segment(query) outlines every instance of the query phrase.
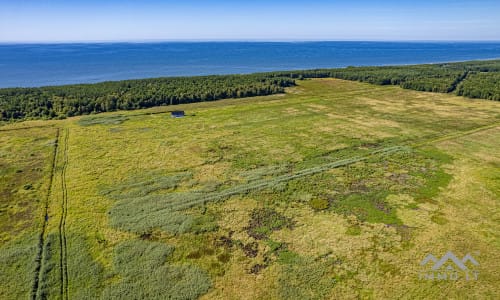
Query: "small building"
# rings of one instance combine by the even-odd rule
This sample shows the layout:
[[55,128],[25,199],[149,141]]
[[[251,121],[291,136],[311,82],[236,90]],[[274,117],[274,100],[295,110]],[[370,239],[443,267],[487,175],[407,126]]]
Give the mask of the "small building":
[[184,117],[185,116],[185,112],[183,111],[171,111],[171,117],[178,118]]

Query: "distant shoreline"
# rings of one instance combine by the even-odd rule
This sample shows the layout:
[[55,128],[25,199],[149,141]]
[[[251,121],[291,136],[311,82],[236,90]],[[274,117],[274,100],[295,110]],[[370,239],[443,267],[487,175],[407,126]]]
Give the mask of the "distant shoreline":
[[50,85],[43,86],[11,87],[0,87],[0,90],[17,89],[24,89],[53,88],[72,86],[83,86],[96,85],[110,83],[117,83],[129,81],[160,80],[158,79],[178,79],[201,78],[208,77],[250,75],[248,76],[270,73],[299,73],[317,70],[344,69],[351,67],[398,67],[428,65],[437,65],[451,63],[463,63],[487,61],[491,61],[500,60],[500,56],[497,57],[482,59],[450,61],[443,61],[420,64],[399,64],[377,65],[370,65],[348,66],[336,68],[327,68],[305,69],[276,70],[265,72],[241,73],[214,74],[183,76],[164,76],[156,77],[134,78],[115,80],[109,80],[94,82],[86,82],[70,84]]
[[102,82],[167,77],[183,77],[217,75],[225,75],[332,68],[341,68],[349,66],[399,66],[434,63],[446,63],[476,60],[488,60],[500,58],[500,42],[452,41],[333,41],[266,41],[262,42],[242,41],[192,41],[146,42],[61,43],[41,44],[37,43],[21,44],[0,44],[0,88],[58,86],[78,84],[90,84]]
[[377,85],[396,85],[402,88],[428,92],[451,93],[460,96],[500,101],[500,92],[497,85],[500,80],[500,60],[476,61],[456,63],[424,64],[406,66],[366,67],[357,67],[257,73],[246,75],[233,75],[182,77],[165,77],[136,80],[110,81],[100,83],[59,86],[52,86],[37,88],[22,88],[0,89],[0,121],[7,121],[26,119],[61,119],[74,116],[122,110],[142,109],[157,106],[167,106],[199,102],[213,101],[232,98],[241,98],[271,95],[285,92],[285,88],[295,86],[297,80],[320,78],[332,78],[365,82]]

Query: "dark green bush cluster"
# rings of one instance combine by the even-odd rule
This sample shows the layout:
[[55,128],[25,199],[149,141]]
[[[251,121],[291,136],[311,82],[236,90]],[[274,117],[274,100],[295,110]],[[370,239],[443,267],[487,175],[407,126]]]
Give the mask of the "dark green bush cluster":
[[262,208],[258,209],[255,209],[251,212],[250,217],[250,221],[246,229],[248,235],[256,239],[264,239],[269,238],[269,235],[274,231],[284,228],[290,228],[294,225],[292,219],[286,217],[272,208]]
[[329,206],[329,200],[321,197],[317,197],[313,199],[312,198],[309,202],[309,205],[315,210],[324,210],[328,208]]

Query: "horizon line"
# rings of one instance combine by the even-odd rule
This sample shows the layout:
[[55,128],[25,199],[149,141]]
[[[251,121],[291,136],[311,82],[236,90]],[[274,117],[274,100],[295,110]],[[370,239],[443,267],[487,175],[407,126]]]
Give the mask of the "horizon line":
[[500,43],[500,39],[469,40],[449,39],[451,40],[441,39],[412,39],[404,40],[382,39],[310,39],[311,40],[305,39],[142,39],[136,40],[132,39],[130,40],[53,40],[45,41],[47,40],[9,41],[0,41],[0,45],[13,44],[71,44],[120,43],[134,43],[138,44],[143,43],[227,43],[236,42],[245,43],[245,42],[252,43],[303,43],[336,42],[379,42],[402,43],[451,43],[455,42],[466,43]]

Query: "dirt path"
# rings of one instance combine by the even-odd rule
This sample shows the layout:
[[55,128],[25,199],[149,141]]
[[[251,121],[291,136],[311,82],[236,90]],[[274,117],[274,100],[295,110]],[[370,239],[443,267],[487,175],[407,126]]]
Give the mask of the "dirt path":
[[66,177],[66,173],[68,161],[68,147],[69,131],[70,130],[66,129],[64,138],[63,163],[61,173],[61,185],[62,191],[61,212],[61,216],[59,226],[60,259],[60,264],[61,298],[68,299],[68,282],[67,259],[67,252],[66,229],[67,205],[68,198],[67,195]]
[[500,127],[500,123],[494,123],[492,124],[479,127],[469,130],[465,131],[461,131],[444,135],[439,136],[416,143],[410,145],[410,146],[415,148],[436,143],[447,140],[453,139],[472,134],[497,127]]
[[[449,134],[428,136],[417,141],[413,140],[402,144],[378,149],[371,152],[365,155],[356,156],[319,165],[309,168],[297,171],[293,173],[281,175],[273,178],[253,181],[226,189],[226,190],[205,194],[195,195],[194,197],[180,201],[174,201],[159,210],[168,210],[177,211],[208,202],[215,202],[231,196],[269,188],[277,184],[327,171],[331,169],[342,167],[377,156],[389,155],[396,152],[405,151],[412,148],[416,148],[437,143],[443,141],[457,138],[493,128],[499,127],[500,123],[495,123],[464,131],[459,131]],[[66,225],[66,221],[68,210],[68,195],[66,177],[68,162],[69,129],[57,129],[56,139],[53,152],[51,173],[49,185],[45,201],[45,216],[41,232],[36,262],[36,268],[34,282],[32,290],[32,299],[36,299],[41,285],[42,276],[41,270],[43,262],[45,237],[48,220],[47,212],[54,179],[56,175],[57,163],[60,159],[61,167],[60,175],[61,179],[62,198],[60,203],[61,215],[59,222],[59,239],[60,255],[59,259],[60,273],[60,297],[63,299],[69,299],[69,281],[68,274]]]
[[44,250],[45,236],[48,220],[48,214],[49,200],[52,190],[53,181],[54,179],[56,166],[58,149],[60,136],[60,130],[58,127],[56,134],[53,152],[48,190],[45,198],[43,220],[42,227],[39,238],[37,255],[35,261],[35,272],[31,296],[32,299],[36,299],[40,284],[40,280],[42,263],[42,259],[44,255],[43,250]]

